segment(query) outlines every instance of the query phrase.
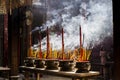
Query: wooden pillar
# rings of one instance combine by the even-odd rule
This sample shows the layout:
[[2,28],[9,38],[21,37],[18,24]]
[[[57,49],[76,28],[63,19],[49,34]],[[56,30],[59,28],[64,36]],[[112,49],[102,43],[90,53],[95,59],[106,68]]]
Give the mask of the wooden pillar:
[[37,80],[40,80],[40,73],[37,73]]
[[118,7],[120,2],[117,0],[113,0],[113,11],[114,17],[113,15],[113,20],[114,26],[113,24],[114,38],[114,65],[113,69],[114,67],[113,74],[113,80],[120,80],[120,75],[119,77],[120,71],[120,34],[119,36],[120,32],[120,26],[119,28],[120,24],[120,21],[119,23],[120,19],[120,15],[119,17],[120,11],[117,7]]
[[0,16],[0,66],[3,66],[3,51],[4,47],[3,49],[3,44],[4,38],[3,40],[4,35],[3,37],[4,25],[3,27],[4,23],[4,15],[2,13]]
[[4,60],[3,66],[8,66],[8,14],[4,14],[4,50],[3,59],[4,57],[3,62]]
[[24,76],[25,76],[25,80],[30,80],[29,77],[29,72],[25,71]]
[[[18,76],[19,66],[19,59],[18,61],[19,57],[19,51],[18,53],[19,49],[18,50],[19,46],[19,17],[15,15],[15,14],[19,15],[18,14],[17,8],[16,10],[13,10],[12,15],[9,15],[9,20],[8,18],[9,24],[8,28],[9,30],[8,34],[9,32],[8,36],[9,34],[9,66],[11,69],[10,75],[13,76],[11,78],[16,78]],[[10,79],[12,80],[14,79]]]

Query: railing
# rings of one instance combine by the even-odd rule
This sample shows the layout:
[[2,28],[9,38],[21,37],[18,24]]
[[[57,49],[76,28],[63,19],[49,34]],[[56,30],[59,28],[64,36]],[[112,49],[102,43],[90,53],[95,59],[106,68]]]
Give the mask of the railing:
[[0,67],[0,73],[1,73],[0,77],[6,78],[10,80],[10,68],[6,67]]
[[91,63],[92,65],[92,70],[96,70],[100,72],[100,74],[99,78],[103,80],[108,80],[112,79],[113,73],[113,66],[114,62],[110,61],[112,62],[106,62],[106,64],[96,63]]
[[100,74],[99,73],[98,71],[91,71],[84,73],[77,73],[74,71],[70,71],[72,72],[68,71],[70,72],[56,70],[46,70],[42,68],[28,67],[22,66],[18,67],[20,68],[20,70],[25,72],[24,76],[25,74],[25,80],[30,80],[29,77],[29,73],[37,73],[37,80],[40,80],[40,74],[45,74],[55,76],[65,77],[70,78],[73,80],[74,80],[78,79],[83,80],[83,79],[88,80],[89,78],[96,77]]

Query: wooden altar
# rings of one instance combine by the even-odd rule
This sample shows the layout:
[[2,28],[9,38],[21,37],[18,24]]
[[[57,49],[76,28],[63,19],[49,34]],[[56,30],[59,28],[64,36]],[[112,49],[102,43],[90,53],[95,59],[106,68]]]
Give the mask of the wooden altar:
[[87,73],[75,73],[76,69],[73,71],[66,72],[66,71],[52,70],[46,70],[43,68],[27,67],[25,66],[20,66],[19,68],[20,70],[25,72],[24,77],[25,75],[25,80],[30,80],[29,77],[29,73],[36,73],[37,74],[37,78],[35,79],[40,80],[40,74],[43,74],[55,76],[64,77],[71,78],[73,80],[79,79],[82,80],[83,79],[88,80],[89,78],[96,77],[100,74],[98,71],[91,71]]

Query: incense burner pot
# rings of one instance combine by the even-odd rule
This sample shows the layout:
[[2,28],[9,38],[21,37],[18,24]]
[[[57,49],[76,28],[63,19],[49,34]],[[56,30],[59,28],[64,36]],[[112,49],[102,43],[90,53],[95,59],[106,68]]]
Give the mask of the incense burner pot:
[[73,71],[74,67],[74,63],[73,60],[60,60],[59,63],[60,71]]
[[27,57],[24,61],[24,65],[28,67],[34,67],[34,59],[29,57]]
[[76,62],[76,66],[75,66],[77,69],[76,73],[80,73],[89,72],[91,67],[91,65],[89,61],[79,61],[81,62]]
[[57,59],[46,59],[45,61],[46,69],[51,70],[58,70],[59,62]]
[[45,66],[45,61],[42,59],[35,59],[35,62],[34,63],[36,68],[44,68]]

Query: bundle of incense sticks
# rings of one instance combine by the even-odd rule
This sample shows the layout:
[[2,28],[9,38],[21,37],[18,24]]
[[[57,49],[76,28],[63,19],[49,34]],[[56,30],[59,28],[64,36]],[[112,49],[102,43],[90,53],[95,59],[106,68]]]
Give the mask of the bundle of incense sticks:
[[68,49],[67,56],[68,54],[67,59],[71,59],[70,58],[71,51],[69,50]]
[[58,54],[57,56],[58,52],[59,51],[55,50],[53,51],[54,55],[53,58],[56,59],[58,58]]
[[53,44],[49,45],[49,58],[52,59],[53,58],[52,53],[52,45]]
[[62,59],[64,59],[64,31],[62,27]]
[[91,50],[87,50],[87,49],[83,47],[84,39],[84,33],[83,36],[83,44],[82,41],[82,34],[81,25],[80,27],[80,56],[79,61],[85,61],[89,60],[89,58],[91,54]]

